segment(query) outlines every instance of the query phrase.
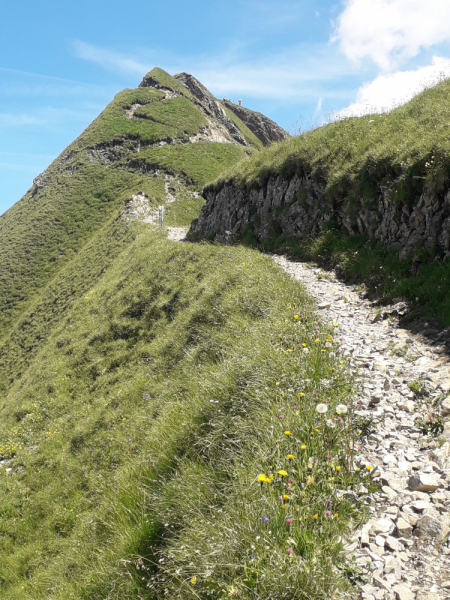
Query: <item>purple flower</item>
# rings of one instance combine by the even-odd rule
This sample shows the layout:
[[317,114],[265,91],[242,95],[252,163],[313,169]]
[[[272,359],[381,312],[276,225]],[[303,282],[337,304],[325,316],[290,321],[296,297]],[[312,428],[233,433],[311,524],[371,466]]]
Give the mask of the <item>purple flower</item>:
[[314,421],[315,425],[317,423],[317,419],[315,417]]
[[250,554],[249,557],[249,558],[253,558],[254,556],[254,554]]
[[269,521],[269,517],[264,517],[261,519],[263,523],[268,523]]
[[328,509],[325,513],[326,516],[330,516],[331,514],[331,513]]

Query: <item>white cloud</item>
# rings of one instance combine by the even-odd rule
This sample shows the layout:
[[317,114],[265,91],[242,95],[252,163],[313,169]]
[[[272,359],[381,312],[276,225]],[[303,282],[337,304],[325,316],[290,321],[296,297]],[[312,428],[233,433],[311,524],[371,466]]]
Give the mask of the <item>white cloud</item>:
[[386,74],[381,74],[374,80],[361,86],[358,91],[356,101],[339,113],[338,118],[368,114],[387,111],[408,101],[420,92],[441,80],[450,77],[450,59],[439,57],[433,57],[432,64],[414,70],[402,71]]
[[450,4],[449,0],[384,0],[346,0],[345,8],[338,18],[333,40],[338,42],[343,53],[354,62],[368,57],[384,71],[390,70],[401,61],[418,55],[422,49],[450,40]]

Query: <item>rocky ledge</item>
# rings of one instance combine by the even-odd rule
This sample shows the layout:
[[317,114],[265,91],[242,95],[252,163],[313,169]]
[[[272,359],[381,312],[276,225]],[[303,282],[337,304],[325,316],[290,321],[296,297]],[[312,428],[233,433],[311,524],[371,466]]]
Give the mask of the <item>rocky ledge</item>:
[[238,186],[232,181],[207,187],[203,192],[206,202],[199,218],[192,223],[190,235],[205,236],[222,242],[240,238],[249,228],[257,240],[262,242],[275,228],[278,236],[282,234],[292,238],[300,237],[304,234],[318,234],[327,225],[334,224],[351,235],[365,233],[369,238],[398,249],[400,259],[413,254],[418,246],[435,249],[444,258],[450,256],[450,191],[436,196],[424,190],[415,204],[396,202],[392,197],[392,187],[380,189],[379,195],[373,199],[357,198],[351,203],[338,198],[331,200],[327,199],[323,188],[306,175],[295,174],[289,177],[271,175],[262,186],[249,189]]

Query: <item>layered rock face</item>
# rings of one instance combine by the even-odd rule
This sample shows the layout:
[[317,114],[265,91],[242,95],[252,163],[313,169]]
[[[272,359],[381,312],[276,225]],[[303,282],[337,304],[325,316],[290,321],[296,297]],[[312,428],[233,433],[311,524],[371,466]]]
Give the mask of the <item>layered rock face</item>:
[[253,111],[229,101],[224,101],[225,106],[235,114],[254,134],[263,144],[265,146],[269,146],[271,143],[281,141],[289,137],[286,131],[283,129],[273,121],[261,113]]
[[307,234],[318,234],[326,226],[332,225],[341,228],[349,234],[367,234],[369,238],[398,249],[400,258],[412,255],[418,247],[433,248],[443,257],[450,256],[450,191],[438,197],[424,191],[415,205],[397,202],[392,198],[390,189],[385,189],[376,198],[368,199],[360,197],[351,202],[336,199],[331,201],[325,197],[324,189],[309,177],[296,174],[288,178],[271,175],[263,186],[248,190],[235,185],[233,180],[222,185],[208,187],[203,191],[206,202],[198,219],[192,223],[190,234],[205,236],[220,241],[229,241],[240,238],[249,228],[257,240],[261,241],[273,232],[295,238]]

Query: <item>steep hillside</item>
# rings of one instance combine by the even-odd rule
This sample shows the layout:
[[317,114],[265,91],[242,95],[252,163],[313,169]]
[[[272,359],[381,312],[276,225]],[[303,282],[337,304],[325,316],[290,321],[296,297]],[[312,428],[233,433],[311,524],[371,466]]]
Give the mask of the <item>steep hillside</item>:
[[205,237],[218,240],[245,240],[252,245],[292,252],[298,256],[316,259],[338,267],[344,275],[364,281],[386,299],[406,296],[414,305],[414,311],[439,317],[441,322],[450,323],[450,315],[448,258],[450,254],[450,81],[445,81],[419,95],[407,104],[387,114],[373,115],[334,122],[298,137],[275,144],[241,165],[237,166],[204,189],[206,203],[199,218],[191,226],[191,239]]
[[166,207],[166,225],[188,225],[200,211],[202,187],[238,162],[259,152],[272,137],[285,135],[273,122],[246,109],[244,124],[233,107],[216,100],[202,84],[186,73],[173,77],[156,68],[145,77],[137,90],[123,90],[92,124],[36,181],[24,198],[0,218],[0,297],[1,301],[0,376],[0,598],[7,600],[211,600],[224,598],[305,600],[339,598],[365,575],[349,553],[348,539],[368,514],[368,495],[379,486],[359,449],[370,432],[370,424],[357,411],[353,365],[336,336],[338,324],[323,325],[303,287],[277,268],[272,260],[251,249],[171,242],[157,226],[159,204]]
[[[198,192],[204,184],[216,178],[222,170],[255,153],[262,147],[261,143],[237,117],[230,119],[222,105],[193,76],[182,74],[174,78],[159,69],[154,69],[143,80],[138,89],[121,91],[92,124],[35,181],[28,193],[0,218],[0,389],[6,389],[20,374],[63,311],[85,292],[113,261],[130,240],[129,222],[137,217],[156,225],[159,205],[166,205],[166,224],[187,225],[198,213],[203,201]],[[193,95],[197,88],[202,89],[202,95]]]

